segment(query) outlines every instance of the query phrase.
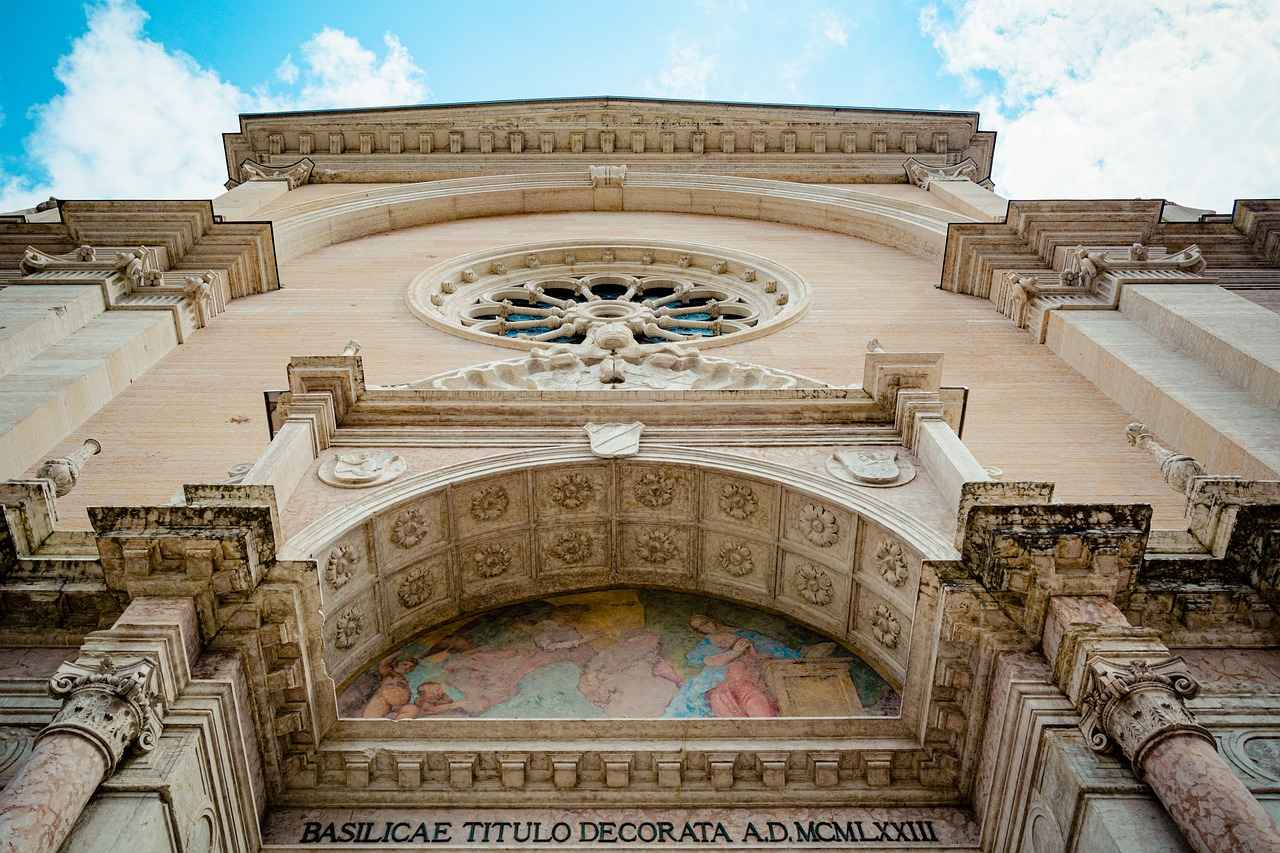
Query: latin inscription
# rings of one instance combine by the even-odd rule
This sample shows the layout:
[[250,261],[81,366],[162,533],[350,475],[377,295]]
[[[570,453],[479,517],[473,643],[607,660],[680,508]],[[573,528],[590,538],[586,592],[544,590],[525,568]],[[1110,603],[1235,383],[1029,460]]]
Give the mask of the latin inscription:
[[856,844],[912,843],[922,845],[939,845],[949,843],[933,820],[750,820],[731,829],[724,821],[703,820],[548,821],[469,820],[457,821],[351,821],[345,822],[303,821],[298,844],[402,844],[406,845],[457,844],[493,845],[510,844],[564,845],[569,844],[683,845]]

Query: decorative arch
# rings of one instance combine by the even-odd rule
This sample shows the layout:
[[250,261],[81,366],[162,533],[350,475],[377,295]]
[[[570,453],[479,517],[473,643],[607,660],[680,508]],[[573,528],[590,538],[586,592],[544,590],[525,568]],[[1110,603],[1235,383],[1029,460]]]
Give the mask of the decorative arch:
[[948,223],[966,218],[931,206],[847,188],[737,177],[646,172],[623,167],[618,180],[600,181],[590,170],[493,176],[424,182],[373,189],[362,189],[346,195],[302,203],[286,209],[273,227],[279,258],[287,261],[329,245],[393,230],[474,217],[574,211],[641,211],[716,215],[800,225],[845,234],[887,245],[930,260],[943,258]]
[[[939,534],[889,502],[824,475],[719,452],[649,445],[640,455],[603,461],[580,448],[556,448],[510,453],[407,478],[322,517],[294,536],[281,552],[281,559],[316,559],[320,574],[324,649],[329,675],[339,684],[412,637],[461,617],[552,594],[628,586],[710,595],[782,615],[848,646],[905,695],[923,561],[955,558],[954,550]],[[579,539],[570,555],[559,545],[564,537]]]

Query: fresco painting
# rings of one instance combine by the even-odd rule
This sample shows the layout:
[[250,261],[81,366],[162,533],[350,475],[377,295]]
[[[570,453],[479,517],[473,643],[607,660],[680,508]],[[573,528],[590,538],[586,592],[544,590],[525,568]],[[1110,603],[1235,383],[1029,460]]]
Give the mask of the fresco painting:
[[357,677],[340,693],[340,711],[344,717],[407,719],[424,717],[543,718],[710,718],[838,716],[896,716],[901,697],[877,672],[842,646],[782,617],[715,599],[663,591],[624,589],[553,597],[510,607],[423,634]]

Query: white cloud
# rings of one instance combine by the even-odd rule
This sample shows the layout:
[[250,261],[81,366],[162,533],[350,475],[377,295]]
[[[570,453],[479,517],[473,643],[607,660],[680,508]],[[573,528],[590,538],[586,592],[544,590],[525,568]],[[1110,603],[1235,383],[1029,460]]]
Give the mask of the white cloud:
[[292,54],[287,54],[275,71],[276,78],[286,84],[295,84],[300,73],[292,58]]
[[706,99],[709,81],[718,63],[718,55],[707,54],[699,44],[685,41],[673,35],[666,57],[666,66],[655,79],[644,85],[648,93],[653,96],[695,99]]
[[303,69],[286,57],[275,74],[280,81],[297,84],[297,91],[273,92],[264,86],[247,93],[188,56],[147,38],[143,30],[148,15],[131,0],[113,0],[88,8],[88,27],[53,70],[64,91],[33,110],[35,128],[27,144],[31,172],[44,175],[42,179],[0,173],[0,211],[24,208],[53,195],[63,198],[207,198],[219,193],[226,174],[220,134],[238,127],[238,112],[330,106],[366,106],[420,102],[428,96],[423,72],[397,38],[387,34],[382,60],[341,31],[326,28],[302,45]]
[[1047,8],[1041,0],[962,0],[945,12],[931,6],[921,15],[921,26],[942,55],[947,71],[965,77],[980,102],[984,126],[999,131],[993,179],[1001,193],[1015,198],[1110,197],[1165,197],[1183,204],[1229,212],[1234,197],[1280,196],[1280,110],[1274,109],[1274,93],[1280,90],[1280,18],[1267,0],[1161,0],[1142,4],[1097,0],[1076,0]]
[[846,47],[848,42],[848,34],[846,26],[841,17],[831,10],[825,10],[818,15],[818,24],[823,36],[827,41],[840,47]]

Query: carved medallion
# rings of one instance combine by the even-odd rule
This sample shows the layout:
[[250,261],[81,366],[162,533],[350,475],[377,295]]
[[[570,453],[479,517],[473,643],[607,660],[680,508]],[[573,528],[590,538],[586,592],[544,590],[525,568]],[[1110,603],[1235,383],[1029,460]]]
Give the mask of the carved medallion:
[[483,522],[496,520],[505,514],[509,506],[510,501],[506,488],[499,486],[487,486],[473,496],[470,502],[470,514],[475,520]]
[[638,477],[634,486],[634,496],[640,504],[651,509],[658,509],[669,505],[673,502],[677,479],[665,470],[646,470]]
[[667,531],[651,529],[643,532],[638,536],[636,550],[638,556],[643,562],[651,564],[664,564],[676,558],[681,551],[673,534]]
[[595,539],[585,531],[574,530],[560,533],[553,542],[545,548],[546,554],[564,564],[572,565],[585,563],[591,559]]
[[753,573],[755,568],[752,552],[748,546],[738,543],[727,543],[719,551],[717,557],[720,569],[725,573],[734,577],[744,577]]
[[424,568],[420,568],[405,573],[399,581],[396,587],[397,597],[404,608],[411,609],[418,607],[430,599],[434,589],[433,579],[430,571]]
[[829,473],[842,480],[862,486],[882,488],[905,485],[916,477],[917,468],[896,449],[864,449],[860,450],[839,450],[827,459],[826,467]]
[[589,422],[583,426],[589,438],[592,453],[601,458],[620,458],[634,455],[638,452],[640,439],[644,426],[640,421],[626,424],[613,423],[599,424]]
[[331,552],[326,563],[325,576],[330,586],[335,589],[340,589],[349,582],[359,561],[358,555],[354,547],[347,543],[338,547]]
[[740,521],[744,521],[752,517],[758,509],[758,500],[752,488],[744,484],[734,483],[726,483],[721,486],[719,497],[719,508],[723,514]]
[[504,574],[511,566],[513,557],[508,546],[500,544],[485,544],[478,547],[472,554],[472,560],[477,574],[486,578],[493,578]]
[[595,495],[595,486],[591,479],[581,473],[569,473],[557,477],[550,485],[549,493],[551,501],[560,508],[568,510],[575,510],[591,502]]
[[337,619],[334,644],[337,649],[350,649],[356,644],[364,629],[363,615],[354,608],[343,612]]
[[323,461],[317,471],[317,476],[328,485],[344,488],[365,488],[382,485],[391,482],[403,474],[406,468],[405,460],[396,453],[384,450],[362,451],[343,451]]
[[420,508],[410,508],[401,513],[395,518],[390,533],[391,542],[401,548],[406,549],[414,547],[426,537],[431,527]]
[[877,641],[887,648],[895,648],[899,641],[902,629],[898,620],[889,607],[883,604],[878,604],[873,611],[871,629],[873,635]]
[[878,544],[874,559],[882,577],[894,587],[900,587],[908,580],[910,572],[907,560],[902,548],[896,541],[885,539]]
[[833,546],[839,540],[839,526],[835,514],[830,510],[817,503],[805,503],[800,507],[797,525],[803,535],[810,543],[823,548]]
[[796,588],[800,596],[812,604],[819,606],[825,606],[831,603],[834,597],[834,585],[831,577],[827,571],[820,567],[810,563],[801,563],[797,569],[795,575]]

